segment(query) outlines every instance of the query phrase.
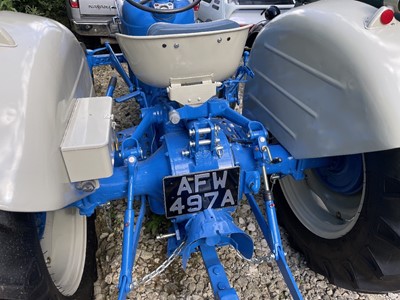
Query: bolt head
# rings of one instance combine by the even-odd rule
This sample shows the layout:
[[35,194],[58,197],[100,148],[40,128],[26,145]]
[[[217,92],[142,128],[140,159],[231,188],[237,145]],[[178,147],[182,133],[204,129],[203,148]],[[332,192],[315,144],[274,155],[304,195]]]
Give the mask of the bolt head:
[[88,182],[90,183],[85,183],[82,188],[82,191],[85,192],[92,192],[94,189],[95,188],[92,183]]
[[218,266],[216,266],[213,268],[213,272],[215,275],[219,275],[220,274],[220,270]]
[[226,288],[225,284],[221,282],[220,281],[217,285],[218,289],[223,290],[227,289]]

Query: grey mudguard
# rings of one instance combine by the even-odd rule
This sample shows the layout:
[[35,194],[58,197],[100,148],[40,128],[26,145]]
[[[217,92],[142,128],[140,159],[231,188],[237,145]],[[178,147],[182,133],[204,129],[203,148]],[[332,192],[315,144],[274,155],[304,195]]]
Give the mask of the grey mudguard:
[[277,139],[296,158],[308,158],[369,152],[400,147],[400,23],[394,19],[390,25],[379,24],[367,30],[368,23],[376,12],[376,8],[357,1],[339,0],[324,0],[293,9],[270,22],[258,36],[251,52],[250,65],[256,76],[245,86],[244,113],[248,116],[264,123]]
[[0,130],[0,209],[11,211],[47,211],[61,208],[84,196],[75,191],[69,181],[60,150],[60,145],[76,98],[91,96],[93,88],[89,71],[83,51],[76,39],[65,27],[52,20],[34,16],[9,12],[0,12]]

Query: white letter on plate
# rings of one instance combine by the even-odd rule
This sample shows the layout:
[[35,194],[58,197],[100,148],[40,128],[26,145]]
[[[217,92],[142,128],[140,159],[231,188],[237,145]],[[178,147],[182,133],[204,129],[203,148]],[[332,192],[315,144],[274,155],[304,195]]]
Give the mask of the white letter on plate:
[[180,196],[184,190],[190,194],[192,194],[192,190],[188,181],[186,177],[184,175],[181,180],[177,194],[177,196]]
[[235,202],[232,195],[231,191],[228,189],[227,189],[221,204],[221,207],[223,207],[228,203],[229,203],[233,206],[235,203]]
[[226,169],[223,173],[223,174],[222,178],[217,177],[217,173],[215,172],[213,172],[213,178],[214,186],[214,190],[217,190],[220,185],[221,188],[225,188],[227,176],[227,172]]
[[204,185],[206,185],[207,182],[204,180],[198,180],[204,178],[209,178],[210,176],[210,174],[208,173],[203,173],[205,174],[200,174],[194,175],[194,181],[195,189],[195,193],[198,193],[199,191],[199,186]]

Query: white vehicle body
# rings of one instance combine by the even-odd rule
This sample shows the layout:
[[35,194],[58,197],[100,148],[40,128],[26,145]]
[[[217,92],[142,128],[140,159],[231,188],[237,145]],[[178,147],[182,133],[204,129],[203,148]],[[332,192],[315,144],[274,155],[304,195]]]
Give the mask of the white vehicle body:
[[71,25],[71,29],[77,34],[81,36],[100,37],[106,38],[107,37],[113,37],[114,33],[118,32],[118,26],[116,22],[117,12],[116,0],[97,0],[93,1],[89,0],[67,0],[66,2],[67,14]]
[[70,182],[60,149],[61,144],[76,98],[92,96],[94,92],[91,77],[85,56],[80,45],[72,33],[65,27],[55,21],[31,15],[0,12],[0,49],[1,65],[0,74],[3,79],[0,84],[2,93],[0,111],[1,158],[0,163],[0,210],[13,211],[44,211],[60,209],[83,197],[82,192],[77,191]]
[[197,12],[197,19],[202,22],[205,22],[222,19],[230,19],[242,25],[251,24],[255,24],[265,19],[263,12],[271,6],[273,5],[278,7],[282,13],[294,7],[294,0],[203,0],[200,4],[199,9]]
[[400,112],[399,93],[400,71],[400,43],[398,38],[400,30],[399,22],[394,19],[387,26],[380,23],[379,19],[381,11],[371,6],[354,1],[332,1],[326,0],[293,9],[269,22],[259,34],[252,50],[250,65],[255,74],[254,80],[250,80],[245,88],[244,103],[245,114],[264,123],[285,148],[296,158],[306,158],[343,155],[385,150],[400,147],[400,134],[398,123]]

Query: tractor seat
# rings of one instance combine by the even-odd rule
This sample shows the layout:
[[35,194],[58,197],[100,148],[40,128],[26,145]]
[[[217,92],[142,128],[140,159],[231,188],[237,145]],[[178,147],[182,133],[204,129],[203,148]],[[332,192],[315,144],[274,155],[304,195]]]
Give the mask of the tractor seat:
[[170,23],[162,22],[155,23],[150,26],[147,32],[147,36],[169,35],[174,34],[182,34],[195,33],[217,31],[231,29],[240,27],[239,24],[231,20],[225,19],[221,20],[200,23],[186,24],[174,24]]
[[166,23],[151,25],[146,36],[131,36],[117,33],[116,38],[136,78],[148,85],[160,88],[167,88],[170,99],[178,102],[183,105],[190,105],[195,106],[200,105],[216,94],[216,90],[222,81],[234,74],[240,62],[250,25],[241,27],[235,22],[225,20],[202,23],[178,25]]

